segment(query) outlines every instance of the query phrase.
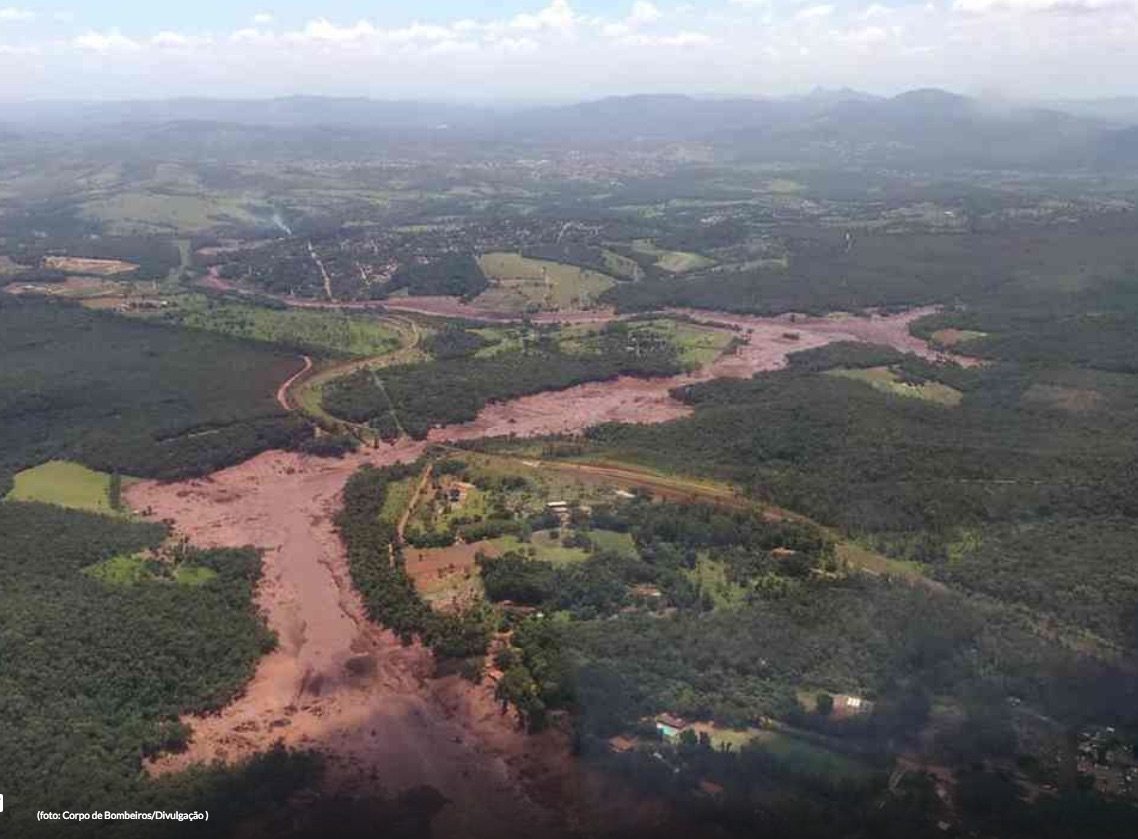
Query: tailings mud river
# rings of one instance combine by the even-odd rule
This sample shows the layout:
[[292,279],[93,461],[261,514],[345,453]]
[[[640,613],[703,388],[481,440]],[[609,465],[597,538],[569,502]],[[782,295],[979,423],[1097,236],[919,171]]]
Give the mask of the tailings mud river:
[[[512,714],[503,715],[489,685],[472,685],[456,676],[434,679],[431,655],[419,645],[403,646],[392,634],[369,622],[350,580],[345,555],[332,523],[345,481],[364,464],[383,465],[417,459],[427,443],[403,441],[331,461],[273,450],[205,478],[173,483],[141,482],[126,490],[134,509],[152,508],[155,518],[173,520],[176,533],[203,547],[252,545],[264,551],[264,574],[257,601],[279,639],[278,649],[261,660],[243,694],[217,714],[188,719],[194,740],[186,752],[163,756],[148,768],[156,774],[179,770],[195,762],[241,759],[281,741],[290,746],[315,749],[327,757],[327,785],[341,791],[381,790],[389,794],[429,784],[450,800],[432,822],[436,836],[494,836],[509,824],[512,832],[555,837],[566,830],[652,817],[623,801],[605,803],[604,781],[589,775],[569,756],[565,734],[553,730],[534,737],[519,731]],[[938,358],[923,342],[908,335],[908,325],[928,309],[888,317],[765,319],[686,310],[693,319],[739,329],[751,342],[696,374],[651,380],[624,378],[488,405],[472,423],[433,429],[428,441],[457,441],[504,434],[527,436],[579,431],[603,421],[662,422],[686,415],[688,409],[668,395],[674,387],[720,376],[743,377],[784,366],[788,353],[841,340],[871,341]]]

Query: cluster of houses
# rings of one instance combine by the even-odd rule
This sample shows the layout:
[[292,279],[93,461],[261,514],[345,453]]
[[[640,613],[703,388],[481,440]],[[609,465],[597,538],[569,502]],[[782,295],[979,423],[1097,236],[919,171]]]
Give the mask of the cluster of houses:
[[1129,798],[1138,798],[1138,743],[1122,739],[1113,727],[1091,727],[1079,733],[1076,751],[1076,766],[1079,774],[1093,779],[1095,790],[1103,794]]

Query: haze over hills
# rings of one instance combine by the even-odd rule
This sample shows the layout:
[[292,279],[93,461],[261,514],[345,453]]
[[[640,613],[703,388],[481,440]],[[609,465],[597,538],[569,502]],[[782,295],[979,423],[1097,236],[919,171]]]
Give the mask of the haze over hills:
[[120,148],[124,143],[137,153],[189,157],[233,158],[249,154],[335,156],[369,154],[390,143],[493,143],[499,148],[572,144],[593,147],[609,143],[701,142],[729,158],[930,168],[1090,168],[1123,165],[1138,157],[1132,134],[1106,115],[1127,113],[1118,103],[1076,103],[1058,107],[996,104],[935,89],[916,90],[885,99],[854,90],[819,90],[794,98],[697,98],[681,95],[641,95],[606,98],[564,106],[481,107],[429,102],[300,96],[262,100],[183,99],[118,102],[30,102],[7,109],[0,124],[11,135],[49,142],[83,132],[82,146]]

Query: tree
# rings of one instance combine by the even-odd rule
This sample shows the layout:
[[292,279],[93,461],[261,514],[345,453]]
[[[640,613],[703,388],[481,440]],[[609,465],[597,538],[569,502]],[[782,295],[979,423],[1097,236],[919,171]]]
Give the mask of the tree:
[[830,716],[833,710],[834,704],[834,698],[831,694],[824,692],[820,692],[816,698],[816,712],[819,716],[826,717]]
[[113,510],[118,511],[122,509],[122,479],[120,473],[116,471],[110,475],[107,492],[109,505]]

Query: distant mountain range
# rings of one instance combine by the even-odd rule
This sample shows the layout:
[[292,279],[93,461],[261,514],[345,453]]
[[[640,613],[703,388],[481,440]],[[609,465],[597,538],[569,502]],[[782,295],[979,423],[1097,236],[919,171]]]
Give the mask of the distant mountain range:
[[375,153],[386,143],[472,144],[472,148],[560,145],[595,146],[617,143],[705,142],[734,158],[921,168],[1110,168],[1138,163],[1138,100],[1121,99],[1042,106],[992,103],[935,89],[921,89],[886,98],[850,90],[816,90],[804,96],[788,98],[700,98],[678,95],[643,95],[608,98],[562,106],[497,107],[301,96],[264,100],[181,99],[106,103],[74,102],[27,103],[7,106],[0,116],[0,144],[15,142],[13,136],[73,137],[81,130],[87,142],[116,146],[124,142],[145,150],[166,142],[172,154],[223,157],[261,153],[292,154],[315,143],[334,156]]

